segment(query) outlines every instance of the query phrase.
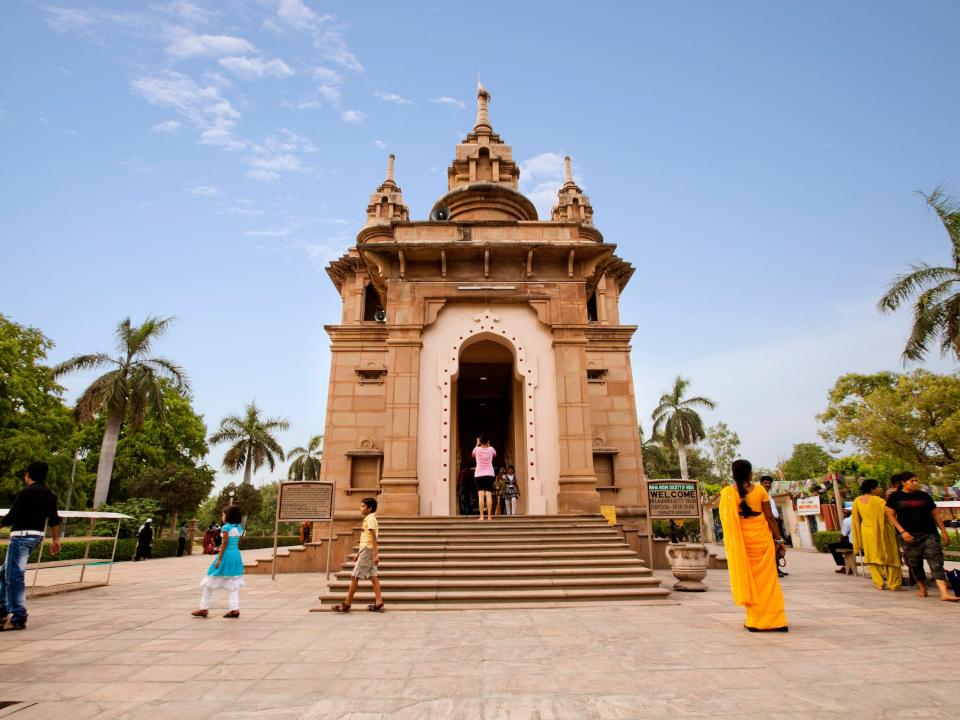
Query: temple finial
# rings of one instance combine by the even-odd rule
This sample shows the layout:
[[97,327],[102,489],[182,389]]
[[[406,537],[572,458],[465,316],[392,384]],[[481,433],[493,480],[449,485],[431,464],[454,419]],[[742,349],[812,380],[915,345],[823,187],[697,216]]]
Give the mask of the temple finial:
[[491,97],[489,93],[478,78],[477,85],[477,114],[474,131],[482,127],[492,131],[488,111],[488,104]]
[[388,161],[387,172],[385,183],[391,183],[395,185],[395,155],[391,153],[388,157]]
[[572,169],[571,160],[570,156],[565,156],[564,159],[565,172],[564,181],[564,187],[569,186],[575,186],[575,184],[572,173]]

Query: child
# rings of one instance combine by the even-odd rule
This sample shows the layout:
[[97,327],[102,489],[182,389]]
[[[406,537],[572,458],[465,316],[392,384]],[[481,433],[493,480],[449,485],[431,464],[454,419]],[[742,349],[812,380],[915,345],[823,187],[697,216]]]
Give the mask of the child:
[[370,579],[372,584],[375,596],[375,604],[368,605],[367,609],[372,612],[383,612],[384,604],[382,599],[380,582],[377,576],[377,566],[379,562],[378,547],[378,521],[375,514],[377,507],[377,501],[372,498],[364,498],[361,503],[361,512],[364,518],[358,553],[352,574],[351,584],[344,602],[333,606],[332,609],[336,612],[346,613],[350,611],[353,598],[358,586],[360,579]]
[[244,585],[243,574],[243,563],[239,548],[239,540],[243,533],[241,507],[230,504],[223,512],[223,524],[220,529],[223,537],[218,557],[210,566],[202,583],[202,595],[199,608],[191,613],[196,617],[207,617],[213,589],[224,588],[229,592],[229,611],[222,617],[227,618],[239,618],[239,588]]
[[504,497],[506,505],[506,514],[512,516],[517,514],[518,501],[520,494],[519,488],[515,472],[514,466],[508,464],[504,480]]

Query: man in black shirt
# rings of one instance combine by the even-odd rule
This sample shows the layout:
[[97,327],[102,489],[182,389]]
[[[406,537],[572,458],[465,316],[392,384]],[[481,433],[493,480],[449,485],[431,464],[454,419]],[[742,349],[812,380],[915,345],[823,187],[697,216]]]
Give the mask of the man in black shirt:
[[942,535],[944,545],[949,543],[948,535],[935,503],[930,495],[918,489],[916,476],[909,472],[893,475],[891,483],[902,480],[902,489],[894,492],[887,499],[887,516],[906,544],[906,560],[918,584],[918,597],[927,597],[927,592],[923,564],[925,558],[938,586],[942,601],[956,601],[960,599],[950,594],[943,565],[943,552],[937,529]]
[[24,476],[26,487],[18,493],[0,526],[11,526],[10,539],[5,560],[0,573],[0,630],[17,630],[25,628],[27,619],[24,574],[28,558],[34,549],[43,542],[45,527],[49,526],[52,534],[51,552],[54,556],[60,552],[60,518],[57,511],[57,497],[44,483],[48,473],[48,465],[43,462],[35,462],[28,467]]

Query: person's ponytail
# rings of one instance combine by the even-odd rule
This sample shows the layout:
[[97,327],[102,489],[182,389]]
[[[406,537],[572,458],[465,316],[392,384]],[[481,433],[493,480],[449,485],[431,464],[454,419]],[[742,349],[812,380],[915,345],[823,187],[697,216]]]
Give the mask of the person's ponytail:
[[744,459],[738,459],[732,463],[732,474],[741,500],[739,507],[741,517],[747,518],[759,515],[760,513],[753,510],[746,501],[746,485],[750,482],[752,474],[752,466],[750,462]]

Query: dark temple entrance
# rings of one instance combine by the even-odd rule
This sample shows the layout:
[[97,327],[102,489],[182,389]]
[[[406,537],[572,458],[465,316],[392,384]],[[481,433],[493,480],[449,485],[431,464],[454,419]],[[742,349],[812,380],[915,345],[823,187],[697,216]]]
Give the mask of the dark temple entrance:
[[478,502],[473,476],[475,462],[471,454],[480,435],[486,433],[497,453],[494,463],[496,470],[509,464],[518,465],[515,455],[515,400],[520,389],[519,381],[515,380],[513,355],[508,349],[494,342],[482,341],[468,347],[462,353],[454,386],[454,396],[456,404],[456,455],[458,462],[452,507],[455,514],[478,514]]

